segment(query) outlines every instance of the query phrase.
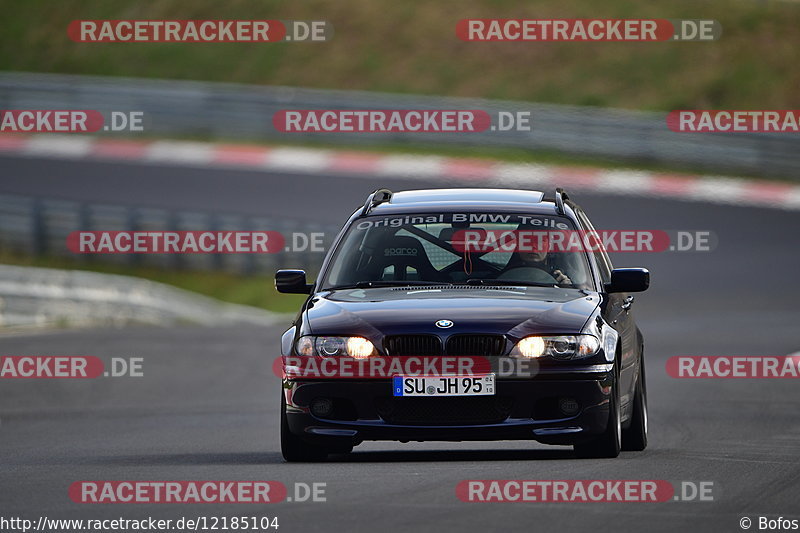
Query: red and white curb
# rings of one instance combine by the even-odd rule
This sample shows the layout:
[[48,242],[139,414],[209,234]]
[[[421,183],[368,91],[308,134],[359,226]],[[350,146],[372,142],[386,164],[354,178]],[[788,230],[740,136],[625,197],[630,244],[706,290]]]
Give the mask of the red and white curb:
[[457,184],[465,184],[548,189],[563,187],[567,189],[750,206],[757,206],[800,211],[800,185],[772,181],[658,172],[502,162],[498,160],[414,155],[383,154],[357,151],[173,141],[169,140],[147,141],[124,140],[72,135],[44,134],[32,135],[0,134],[0,152],[32,157],[103,160],[188,166],[240,168],[315,174],[356,176],[376,180],[383,178],[400,178],[424,181],[435,179]]

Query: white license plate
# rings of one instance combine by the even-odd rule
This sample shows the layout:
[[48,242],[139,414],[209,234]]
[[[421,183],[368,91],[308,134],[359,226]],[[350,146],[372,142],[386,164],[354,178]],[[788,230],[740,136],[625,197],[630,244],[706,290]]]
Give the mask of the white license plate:
[[393,376],[393,396],[413,397],[458,396],[479,396],[495,394],[495,373],[477,376],[421,376],[417,377],[399,376]]

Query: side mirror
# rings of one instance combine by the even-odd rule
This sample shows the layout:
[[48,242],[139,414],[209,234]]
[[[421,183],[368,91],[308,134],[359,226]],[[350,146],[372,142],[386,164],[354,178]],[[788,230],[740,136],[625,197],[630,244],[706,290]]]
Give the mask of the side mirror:
[[609,293],[618,293],[641,292],[648,289],[650,281],[650,274],[648,270],[644,268],[621,268],[612,270],[610,283],[605,284],[606,291]]
[[307,284],[306,279],[306,274],[304,270],[286,269],[277,271],[275,277],[275,286],[278,292],[292,294],[310,294],[312,289],[313,285]]

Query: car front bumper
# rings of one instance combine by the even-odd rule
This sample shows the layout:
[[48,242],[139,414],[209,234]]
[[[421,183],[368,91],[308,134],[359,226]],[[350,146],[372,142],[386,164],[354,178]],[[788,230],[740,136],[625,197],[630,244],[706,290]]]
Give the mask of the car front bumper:
[[[392,379],[338,379],[316,380],[283,379],[287,421],[291,432],[308,440],[358,444],[365,440],[423,441],[430,440],[456,441],[515,440],[534,440],[548,444],[572,444],[589,439],[605,430],[609,414],[609,402],[614,376],[612,365],[596,365],[567,372],[562,371],[542,372],[533,378],[519,379],[497,379],[495,396],[399,398],[392,397]],[[335,406],[330,414],[322,416],[311,407],[317,399],[328,399]],[[578,411],[563,410],[565,404]]]

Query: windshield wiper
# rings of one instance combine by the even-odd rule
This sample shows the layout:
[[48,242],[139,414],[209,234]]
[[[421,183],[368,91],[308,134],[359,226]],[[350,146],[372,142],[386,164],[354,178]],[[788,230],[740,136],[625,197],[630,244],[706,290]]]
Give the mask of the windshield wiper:
[[329,287],[321,290],[339,290],[390,287],[419,286],[507,286],[563,288],[557,284],[524,281],[489,279],[472,278],[462,282],[413,281],[403,280],[394,280],[360,281],[356,283],[340,285]]
[[546,287],[559,288],[558,284],[521,281],[508,280],[488,279],[483,279],[471,278],[466,281],[458,284],[465,285],[473,285],[480,286],[484,285],[515,286]]
[[364,288],[377,288],[384,287],[407,286],[429,286],[434,285],[438,286],[443,285],[453,285],[449,282],[419,281],[398,280],[394,281],[385,280],[387,281],[360,281],[356,283],[329,287],[323,290],[338,290]]

